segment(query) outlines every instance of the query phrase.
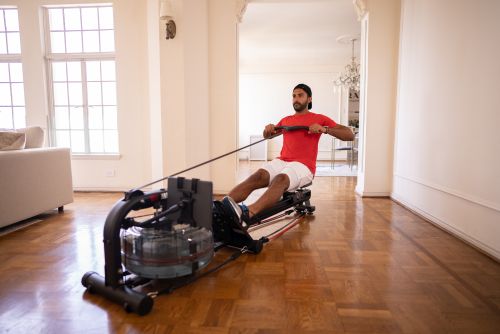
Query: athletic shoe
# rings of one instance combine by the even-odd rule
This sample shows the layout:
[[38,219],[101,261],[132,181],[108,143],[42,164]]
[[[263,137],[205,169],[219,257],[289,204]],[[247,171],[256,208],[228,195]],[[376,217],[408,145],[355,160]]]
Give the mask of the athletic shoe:
[[249,219],[248,214],[248,208],[245,206],[241,206],[236,203],[231,197],[227,196],[225,196],[222,201],[225,207],[229,209],[233,216],[242,226],[242,227],[247,228]]

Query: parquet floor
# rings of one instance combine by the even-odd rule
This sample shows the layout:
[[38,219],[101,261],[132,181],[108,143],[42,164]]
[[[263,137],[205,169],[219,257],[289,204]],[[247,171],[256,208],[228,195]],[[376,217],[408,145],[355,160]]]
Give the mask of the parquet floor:
[[[500,264],[418,217],[389,199],[362,199],[354,195],[355,177],[335,177],[331,178],[316,178],[312,190],[316,213],[278,239],[268,244],[260,255],[244,255],[223,269],[171,294],[158,297],[151,313],[142,317],[124,312],[121,307],[98,296],[86,293],[80,282],[83,273],[92,269],[103,274],[102,226],[108,211],[121,194],[99,193],[75,193],[75,203],[67,206],[64,214],[50,213],[41,216],[42,221],[25,229],[0,237],[0,333],[500,333]],[[217,253],[215,261],[225,258],[229,252]]]

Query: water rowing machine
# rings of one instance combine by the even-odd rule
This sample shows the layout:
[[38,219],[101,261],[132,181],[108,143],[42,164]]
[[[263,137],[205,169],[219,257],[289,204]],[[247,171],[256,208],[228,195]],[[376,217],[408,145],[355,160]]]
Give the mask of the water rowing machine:
[[[144,193],[138,188],[131,190],[113,206],[105,221],[103,234],[104,238],[105,272],[104,277],[95,272],[88,272],[83,275],[81,282],[88,292],[99,294],[123,306],[126,311],[144,315],[151,311],[154,297],[161,293],[169,292],[215,270],[245,252],[259,253],[269,238],[264,236],[256,240],[252,238],[247,228],[242,226],[228,211],[220,201],[213,201],[212,182],[175,177],[178,173],[161,180],[168,179],[168,190],[162,189]],[[256,226],[274,219],[281,212],[288,210],[285,214],[296,212],[302,216],[307,213],[311,215],[315,208],[310,203],[311,191],[304,187],[292,192],[286,192],[280,201],[270,208],[252,217],[250,226]],[[241,249],[218,267],[202,271],[211,261],[215,252],[225,246]],[[168,281],[168,287],[161,290],[146,292],[155,280]],[[282,127],[276,129],[284,131],[305,130],[309,127]]]

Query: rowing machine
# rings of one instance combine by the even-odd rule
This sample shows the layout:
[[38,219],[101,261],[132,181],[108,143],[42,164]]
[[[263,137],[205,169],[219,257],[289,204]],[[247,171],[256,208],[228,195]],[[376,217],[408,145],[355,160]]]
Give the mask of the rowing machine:
[[[131,190],[113,206],[105,221],[103,234],[104,238],[105,272],[104,277],[93,271],[84,274],[81,281],[89,293],[96,293],[122,305],[126,311],[144,315],[150,312],[153,306],[153,298],[159,294],[169,292],[215,270],[245,252],[259,253],[269,239],[264,237],[254,240],[246,228],[241,225],[220,201],[213,201],[212,183],[195,179],[176,178],[171,176],[168,180],[168,190],[162,189],[145,193],[138,188]],[[262,222],[272,220],[275,215],[286,210],[288,214],[296,212],[303,216],[306,212],[311,215],[315,207],[310,205],[311,191],[304,187],[292,192],[286,192],[280,201],[270,208],[253,216],[250,225],[258,225]],[[215,252],[225,246],[235,247],[241,250],[218,266],[202,271],[211,261]],[[146,292],[160,279],[169,286],[159,291]],[[282,127],[282,131],[293,131],[298,130]]]

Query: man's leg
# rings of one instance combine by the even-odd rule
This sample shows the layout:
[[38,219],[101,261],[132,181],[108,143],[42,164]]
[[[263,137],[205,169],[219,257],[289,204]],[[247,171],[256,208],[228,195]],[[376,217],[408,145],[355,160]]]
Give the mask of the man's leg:
[[249,196],[251,192],[257,189],[263,188],[268,186],[269,184],[270,175],[269,172],[263,169],[259,169],[245,180],[230,191],[228,195],[230,197],[236,202],[241,202],[245,200]]
[[[306,166],[298,162],[292,162],[288,163],[279,159],[275,159],[264,166],[242,183],[237,186],[222,201],[241,221],[245,228],[249,218],[263,210],[271,207],[279,201],[283,194],[287,189],[294,190],[312,180],[313,176]],[[265,187],[269,185],[265,193],[254,203],[248,206],[242,205],[236,203],[245,200],[252,191],[256,189]]]
[[267,208],[271,207],[279,201],[283,194],[288,188],[290,184],[290,180],[287,174],[278,174],[272,181],[267,189],[264,193],[257,201],[250,205],[248,205],[248,212],[250,218],[255,214]]

